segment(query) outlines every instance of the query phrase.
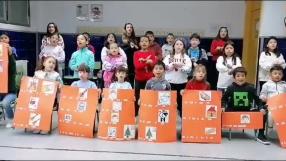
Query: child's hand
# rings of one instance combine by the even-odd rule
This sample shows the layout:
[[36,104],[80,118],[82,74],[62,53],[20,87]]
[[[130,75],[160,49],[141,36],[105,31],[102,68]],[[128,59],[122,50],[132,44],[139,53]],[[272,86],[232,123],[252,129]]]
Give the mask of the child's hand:
[[227,68],[232,69],[232,65],[228,64],[227,65],[226,64]]
[[149,59],[147,61],[146,59],[146,64],[152,64],[153,62],[153,60]]
[[8,43],[8,54],[11,55],[12,55],[12,48]]
[[265,109],[260,109],[260,112],[264,113],[262,114],[265,115],[266,113]]
[[260,97],[260,98],[263,102],[267,102],[267,98],[264,96]]
[[195,68],[198,64],[194,62],[193,64]]
[[147,61],[143,58],[139,58],[139,62],[141,62],[141,63],[145,61]]
[[220,108],[222,109],[222,112],[225,112],[225,107]]
[[183,88],[180,92],[180,93],[183,97],[184,92],[185,92]]

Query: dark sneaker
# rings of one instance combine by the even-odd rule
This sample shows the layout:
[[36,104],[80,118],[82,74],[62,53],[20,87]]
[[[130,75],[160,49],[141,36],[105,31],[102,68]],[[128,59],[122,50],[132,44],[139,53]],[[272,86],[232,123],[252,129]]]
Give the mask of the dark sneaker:
[[270,145],[270,143],[266,137],[264,136],[266,135],[258,135],[257,139],[255,140],[265,145]]

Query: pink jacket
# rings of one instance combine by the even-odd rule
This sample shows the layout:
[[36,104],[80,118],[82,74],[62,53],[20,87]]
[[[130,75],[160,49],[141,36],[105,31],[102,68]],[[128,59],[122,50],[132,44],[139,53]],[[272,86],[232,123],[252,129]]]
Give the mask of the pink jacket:
[[105,84],[105,88],[108,88],[109,86],[112,82],[112,78],[117,67],[118,68],[120,66],[125,66],[123,67],[127,68],[127,61],[125,57],[121,55],[114,56],[110,55],[108,55],[103,63],[103,68],[104,72],[103,77]]

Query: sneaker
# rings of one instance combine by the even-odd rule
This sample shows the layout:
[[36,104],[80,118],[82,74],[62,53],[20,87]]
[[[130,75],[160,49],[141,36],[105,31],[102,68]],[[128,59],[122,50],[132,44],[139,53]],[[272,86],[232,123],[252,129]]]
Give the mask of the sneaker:
[[41,129],[40,134],[45,135],[49,134],[49,131],[42,131]]
[[264,136],[266,135],[260,134],[262,135],[258,135],[257,139],[256,137],[256,141],[257,141],[265,145],[270,145],[270,143],[266,137]]
[[32,133],[35,134],[40,134],[41,130],[33,130]]
[[9,119],[7,119],[6,122],[6,128],[13,128],[14,127],[13,122],[13,120]]

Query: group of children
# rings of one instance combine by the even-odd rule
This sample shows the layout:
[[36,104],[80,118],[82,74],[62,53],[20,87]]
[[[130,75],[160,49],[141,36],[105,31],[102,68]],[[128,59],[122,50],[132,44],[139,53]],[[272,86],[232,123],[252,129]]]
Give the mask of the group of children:
[[[177,91],[177,100],[179,115],[182,116],[182,96],[185,90],[210,90],[211,86],[207,81],[207,75],[206,62],[208,58],[205,50],[199,47],[200,41],[200,36],[195,33],[190,36],[190,46],[188,50],[184,39],[180,38],[175,39],[174,34],[168,34],[165,45],[161,48],[154,40],[154,33],[148,30],[145,35],[140,37],[139,46],[133,46],[137,49],[132,57],[133,64],[128,63],[130,58],[118,44],[115,34],[111,33],[107,35],[105,43],[101,53],[102,67],[103,72],[104,88],[119,89],[132,89],[133,85],[133,81],[128,79],[128,74],[131,68],[135,74],[134,83],[136,101],[135,108],[136,117],[138,115],[139,107],[138,101],[140,96],[140,89],[155,90],[172,90]],[[267,49],[261,55],[259,61],[259,78],[262,89],[259,97],[254,86],[246,82],[246,77],[247,71],[242,65],[241,61],[235,52],[233,41],[224,41],[222,46],[212,49],[221,54],[215,55],[216,59],[216,68],[219,74],[217,85],[217,89],[223,92],[222,104],[224,111],[252,111],[254,107],[253,101],[255,101],[258,110],[264,113],[264,124],[269,114],[264,103],[272,96],[286,92],[286,83],[282,81],[283,73],[286,64],[282,54],[278,50],[276,37],[271,37],[267,43]],[[69,68],[73,70],[74,76],[80,79],[70,85],[82,88],[97,88],[96,84],[88,79],[95,67],[94,58],[94,53],[88,48],[89,38],[86,34],[79,34],[77,37],[78,50],[72,54],[69,64]],[[49,43],[44,46],[40,54],[39,59],[41,63],[35,72],[34,77],[53,81],[57,81],[62,84],[62,76],[59,71],[59,65],[64,62],[65,56],[63,48],[58,44],[61,37],[58,33],[50,34]],[[265,144],[269,144],[264,134],[264,128],[259,131],[257,140]],[[9,72],[13,72],[15,64],[10,63],[14,61],[12,49],[9,52]],[[246,95],[245,101],[241,103],[237,103],[235,95]],[[8,118],[13,119],[13,111],[7,106],[5,107]],[[12,93],[16,100],[16,91],[10,90],[10,85],[13,86],[12,81],[9,81],[9,94],[5,96],[7,97]],[[223,28],[218,33],[219,37],[228,37]],[[9,74],[9,80],[16,78]],[[4,41],[3,35],[1,37],[1,42],[10,43]]]

